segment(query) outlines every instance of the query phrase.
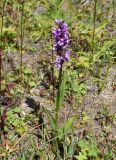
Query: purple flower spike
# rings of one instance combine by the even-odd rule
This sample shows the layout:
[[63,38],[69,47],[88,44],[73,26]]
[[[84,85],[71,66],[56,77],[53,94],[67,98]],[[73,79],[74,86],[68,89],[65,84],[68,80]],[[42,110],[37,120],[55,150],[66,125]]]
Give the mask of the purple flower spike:
[[62,20],[60,20],[56,19],[55,22],[56,26],[55,30],[54,28],[52,32],[53,36],[53,50],[56,51],[57,55],[59,56],[54,63],[57,67],[58,69],[61,68],[61,67],[65,61],[69,61],[70,57],[69,45],[70,39],[69,41],[68,31],[68,27],[67,23]]

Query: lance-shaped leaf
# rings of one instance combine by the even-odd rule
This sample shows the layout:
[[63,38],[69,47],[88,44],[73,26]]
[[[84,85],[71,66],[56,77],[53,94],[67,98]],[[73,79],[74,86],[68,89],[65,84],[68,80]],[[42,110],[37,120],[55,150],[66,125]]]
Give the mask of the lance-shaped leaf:
[[54,130],[56,129],[56,125],[55,120],[53,116],[50,112],[50,111],[44,108],[45,109],[43,109],[47,116],[50,121],[53,131]]
[[66,79],[66,75],[64,72],[63,78],[59,87],[58,93],[56,99],[56,109],[55,109],[57,113],[61,108],[64,100],[65,90]]
[[75,117],[72,117],[69,119],[64,123],[63,124],[58,130],[58,133],[59,139],[62,139],[64,136],[66,134],[72,129],[74,120],[75,120]]
[[108,41],[104,42],[104,44],[102,48],[101,47],[101,52],[105,52],[107,49],[116,44],[116,39],[111,40],[113,41]]

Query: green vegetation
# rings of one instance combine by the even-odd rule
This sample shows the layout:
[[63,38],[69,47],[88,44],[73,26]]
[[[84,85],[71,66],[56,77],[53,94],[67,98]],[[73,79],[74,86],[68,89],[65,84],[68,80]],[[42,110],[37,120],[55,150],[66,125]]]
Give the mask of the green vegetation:
[[[116,4],[115,0],[1,0],[0,3],[0,160],[115,160],[115,124],[116,120],[115,109],[116,81],[115,83],[116,71],[115,59],[116,39],[115,22],[116,16],[115,12]],[[61,19],[68,24],[71,55],[70,60],[64,63],[60,71],[54,64],[57,55],[53,49],[53,42],[52,31],[55,26],[54,19]]]

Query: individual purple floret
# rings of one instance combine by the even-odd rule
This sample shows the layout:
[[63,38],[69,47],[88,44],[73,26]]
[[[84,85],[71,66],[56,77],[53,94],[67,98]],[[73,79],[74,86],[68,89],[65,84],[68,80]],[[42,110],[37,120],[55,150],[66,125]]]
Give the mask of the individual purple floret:
[[55,19],[57,20],[55,20],[56,26],[56,27],[52,32],[54,41],[53,39],[53,50],[56,51],[56,52],[58,56],[55,62],[54,62],[58,69],[61,68],[61,67],[65,61],[69,61],[70,57],[69,45],[70,39],[69,41],[68,30],[68,25],[62,20]]
[[62,56],[61,58],[60,56],[56,58],[55,62],[54,62],[57,68],[60,69],[61,68],[61,64],[62,64],[64,60],[62,60]]

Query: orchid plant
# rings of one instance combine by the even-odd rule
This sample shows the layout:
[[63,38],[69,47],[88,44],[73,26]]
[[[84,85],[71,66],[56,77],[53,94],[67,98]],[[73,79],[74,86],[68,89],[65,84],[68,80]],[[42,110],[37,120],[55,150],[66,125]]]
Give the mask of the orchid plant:
[[56,27],[54,28],[52,32],[53,38],[53,52],[54,50],[57,56],[56,60],[54,61],[54,65],[58,68],[59,72],[59,79],[58,90],[56,99],[55,116],[54,118],[47,109],[45,111],[50,119],[52,126],[55,132],[54,134],[55,140],[55,146],[57,154],[56,154],[58,158],[59,156],[59,151],[58,147],[60,142],[60,140],[64,138],[64,142],[65,140],[65,136],[68,131],[72,128],[74,120],[75,117],[70,118],[67,120],[65,115],[65,121],[60,128],[58,124],[59,116],[59,112],[63,105],[64,98],[65,92],[66,77],[66,73],[64,72],[63,71],[63,64],[68,61],[69,61],[71,52],[70,53],[70,48],[69,44],[70,42],[69,38],[68,27],[67,23],[62,20],[60,20],[56,19],[55,22]]

